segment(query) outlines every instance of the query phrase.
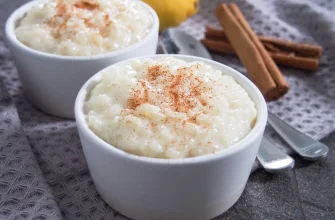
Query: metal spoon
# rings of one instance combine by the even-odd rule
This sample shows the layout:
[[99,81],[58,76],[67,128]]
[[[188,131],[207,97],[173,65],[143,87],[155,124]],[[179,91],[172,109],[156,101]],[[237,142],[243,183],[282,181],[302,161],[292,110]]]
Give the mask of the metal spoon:
[[279,172],[284,170],[293,168],[295,163],[295,162],[292,157],[285,153],[277,147],[265,137],[263,137],[259,149],[257,156],[258,161],[259,161],[264,169],[268,172],[272,173]]
[[[207,50],[199,41],[195,39],[191,36],[183,32],[176,29],[168,29],[162,33],[162,48],[164,53],[171,54],[184,54],[197,56],[209,59],[213,59]],[[294,164],[294,160],[288,155],[282,151],[273,144],[267,139],[263,136],[257,157],[263,168],[267,171],[272,173],[281,171],[285,169],[293,168]]]
[[316,160],[325,157],[328,153],[329,149],[326,145],[318,141],[311,138],[295,129],[291,126],[286,123],[270,112],[268,112],[268,122],[274,129],[292,149],[302,157],[307,160]]

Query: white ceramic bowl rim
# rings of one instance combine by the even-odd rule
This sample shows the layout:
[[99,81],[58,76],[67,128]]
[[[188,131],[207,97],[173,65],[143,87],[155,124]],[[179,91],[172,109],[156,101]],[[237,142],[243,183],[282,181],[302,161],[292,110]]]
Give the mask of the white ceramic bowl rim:
[[127,159],[141,161],[149,163],[162,164],[190,164],[207,162],[238,153],[240,151],[248,147],[248,143],[252,143],[257,138],[260,133],[262,133],[267,121],[267,108],[266,103],[260,91],[247,77],[235,70],[223,64],[203,58],[193,56],[179,55],[166,54],[162,55],[146,56],[129,59],[116,63],[110,66],[121,65],[127,63],[131,60],[136,59],[146,58],[173,57],[181,59],[191,59],[197,61],[202,61],[211,65],[220,65],[224,72],[229,72],[234,74],[232,75],[237,75],[238,80],[243,81],[251,88],[255,94],[256,98],[255,102],[257,110],[257,120],[252,130],[242,139],[233,145],[226,149],[210,154],[196,157],[179,159],[173,159],[153,158],[135,155],[128,153],[113,146],[103,140],[94,133],[88,126],[86,122],[83,110],[83,106],[86,99],[87,91],[89,87],[100,79],[102,71],[110,67],[107,67],[94,75],[86,82],[80,90],[76,99],[75,106],[75,118],[77,123],[77,127],[84,131],[84,135],[88,135],[89,139],[95,141],[97,145],[112,153],[120,155]]
[[137,48],[144,44],[148,40],[152,39],[152,35],[158,34],[159,24],[159,19],[157,14],[149,5],[142,1],[137,1],[149,10],[153,18],[153,24],[151,28],[149,33],[140,41],[126,47],[113,51],[101,54],[89,56],[68,56],[53,54],[36,50],[25,45],[16,38],[15,31],[16,23],[19,19],[23,17],[26,12],[27,12],[34,6],[44,2],[48,2],[50,0],[35,0],[24,4],[15,10],[9,17],[6,22],[5,31],[7,36],[7,40],[16,45],[20,47],[20,49],[27,51],[36,55],[57,59],[70,60],[94,60],[103,58],[114,57]]

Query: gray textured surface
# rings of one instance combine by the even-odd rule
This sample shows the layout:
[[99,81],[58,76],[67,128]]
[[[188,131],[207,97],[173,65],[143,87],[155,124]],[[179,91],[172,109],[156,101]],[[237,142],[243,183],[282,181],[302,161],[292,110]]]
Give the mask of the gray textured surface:
[[263,219],[293,219],[324,220],[331,220],[335,219],[335,189],[334,185],[335,179],[335,133],[322,141],[330,146],[329,156],[324,160],[316,162],[309,162],[296,158],[296,167],[292,170],[281,173],[271,175],[261,170],[259,170],[252,174],[248,182],[245,190],[239,201],[227,212],[214,220],[229,219],[252,219],[256,220]]
[[[64,120],[46,115],[36,109],[24,98],[16,71],[9,52],[4,43],[3,29],[5,20],[14,9],[27,1],[21,0],[0,0],[0,171],[0,219],[114,219],[126,219],[106,205],[97,193],[89,174],[74,123],[70,120]],[[320,69],[315,73],[306,73],[288,68],[282,69],[292,88],[284,98],[268,105],[274,112],[291,124],[315,138],[322,138],[329,134],[334,128],[335,103],[334,99],[335,67],[335,34],[334,13],[335,1],[322,0],[314,1],[299,0],[291,1],[261,1],[239,0],[238,3],[257,33],[300,41],[321,43],[326,49],[322,58]],[[312,163],[297,160],[297,166],[294,170],[272,175],[259,170],[252,174],[243,195],[234,207],[217,219],[335,219],[335,192],[333,184],[335,180],[335,135],[332,135],[324,141],[330,145],[330,154],[326,160]],[[201,37],[205,24],[218,25],[212,13],[213,8],[218,4],[219,0],[202,1],[200,13],[180,26],[197,37]],[[246,71],[235,57],[216,55],[216,59],[231,66],[244,73]],[[268,128],[267,135],[278,143],[278,138]]]

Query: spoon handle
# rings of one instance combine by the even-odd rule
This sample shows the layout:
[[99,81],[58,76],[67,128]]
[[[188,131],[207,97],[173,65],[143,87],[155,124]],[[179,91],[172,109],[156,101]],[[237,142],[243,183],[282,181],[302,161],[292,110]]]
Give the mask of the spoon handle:
[[260,162],[262,166],[267,172],[274,173],[279,172],[283,170],[290,169],[294,167],[294,160],[288,155],[282,151],[266,138],[264,137],[263,136],[261,143],[257,156],[258,161]]
[[315,140],[300,132],[280,119],[276,116],[270,112],[268,114],[268,122],[292,149],[306,160],[316,160],[325,157],[328,153],[329,150],[327,146],[320,142]]

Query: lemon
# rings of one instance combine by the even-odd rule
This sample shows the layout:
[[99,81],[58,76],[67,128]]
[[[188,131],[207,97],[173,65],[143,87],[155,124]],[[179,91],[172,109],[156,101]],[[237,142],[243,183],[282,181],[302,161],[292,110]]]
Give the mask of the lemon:
[[198,0],[142,0],[145,2],[149,5],[155,10],[158,15],[160,22],[160,31],[162,31],[167,28],[169,27],[173,27],[177,26],[185,20],[196,13],[198,10]]

